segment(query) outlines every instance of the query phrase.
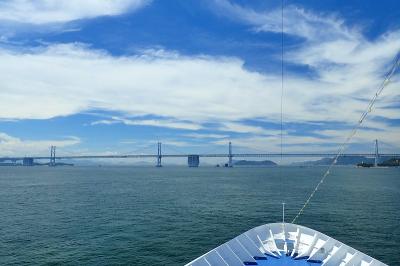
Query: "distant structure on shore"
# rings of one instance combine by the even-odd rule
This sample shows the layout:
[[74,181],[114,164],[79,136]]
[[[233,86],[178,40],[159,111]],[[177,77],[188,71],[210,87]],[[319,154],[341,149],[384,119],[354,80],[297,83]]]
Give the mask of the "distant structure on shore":
[[198,167],[200,162],[199,155],[189,155],[188,158],[188,166],[191,167]]

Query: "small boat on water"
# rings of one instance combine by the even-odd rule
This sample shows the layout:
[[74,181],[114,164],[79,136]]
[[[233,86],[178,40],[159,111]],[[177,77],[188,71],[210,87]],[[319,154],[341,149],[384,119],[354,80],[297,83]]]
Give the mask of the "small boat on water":
[[266,265],[281,266],[285,265],[308,266],[327,265],[356,266],[374,266],[387,265],[379,261],[318,231],[302,226],[290,223],[272,223],[256,227],[244,233],[221,245],[187,264],[187,266],[202,266],[227,265],[231,266],[248,265]]

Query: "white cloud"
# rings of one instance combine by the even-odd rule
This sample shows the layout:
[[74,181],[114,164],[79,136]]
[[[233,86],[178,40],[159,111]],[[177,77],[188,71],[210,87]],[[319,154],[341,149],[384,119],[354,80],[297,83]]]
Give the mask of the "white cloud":
[[189,133],[191,134],[185,134],[181,136],[192,138],[199,139],[224,139],[229,137],[229,135],[219,134],[201,133]]
[[[304,38],[304,42],[297,45],[294,49],[288,48],[284,58],[288,62],[310,67],[317,74],[317,78],[312,78],[312,83],[318,86],[319,92],[311,92],[328,97],[333,93],[345,96],[360,95],[360,91],[368,98],[372,97],[372,93],[383,80],[382,75],[388,68],[388,63],[400,50],[400,30],[389,32],[372,41],[365,38],[360,29],[355,27],[351,28],[346,26],[343,20],[328,14],[316,14],[294,6],[286,6],[284,12],[284,33]],[[215,0],[220,13],[242,21],[253,26],[260,31],[281,33],[281,9],[259,12],[233,4],[227,0]],[[291,91],[290,85],[286,91]]]
[[102,120],[98,120],[90,123],[90,125],[109,125],[121,123],[121,121],[115,120],[108,120],[104,119]]
[[248,125],[238,122],[224,122],[220,128],[218,129],[222,131],[227,131],[241,133],[256,133],[260,134],[264,132],[265,131],[262,127],[258,126],[254,126]]
[[[367,144],[367,149],[369,146],[369,152],[373,153],[373,141],[378,138],[381,148],[381,152],[386,153],[398,153],[400,148],[400,144],[398,141],[400,135],[399,128],[387,126],[383,123],[379,125],[381,126],[374,129],[369,129],[361,128],[354,137],[352,142],[355,143]],[[345,134],[349,134],[350,130],[320,130],[315,132],[324,136],[330,137],[324,141],[327,142],[339,143],[344,142]],[[368,149],[363,151],[368,152]]]
[[25,140],[15,137],[14,137],[0,131],[0,144],[1,156],[5,156],[26,155],[48,155],[50,146],[54,145],[58,147],[63,148],[70,146],[75,145],[80,143],[80,138],[72,136],[63,139],[45,140]]
[[76,20],[96,17],[101,16],[112,16],[117,15],[140,8],[149,2],[148,0],[4,0],[0,2],[0,20],[23,23],[35,24],[62,23]]
[[114,116],[111,120],[100,120],[92,122],[91,125],[100,125],[98,124],[110,125],[118,123],[122,123],[126,125],[134,125],[149,126],[169,128],[177,129],[196,130],[200,129],[203,127],[199,124],[197,124],[189,122],[184,122],[171,119],[131,119],[118,117]]
[[[263,129],[258,126],[251,126],[236,122],[244,119],[264,117],[275,121],[279,120],[280,104],[280,78],[275,74],[263,74],[246,70],[242,61],[236,58],[197,56],[190,57],[164,52],[147,52],[140,56],[114,57],[102,51],[93,50],[79,44],[59,44],[24,52],[1,49],[0,54],[0,71],[3,75],[0,84],[2,88],[0,92],[0,113],[2,119],[22,119],[26,118],[43,119],[97,109],[122,112],[132,116],[151,115],[168,117],[172,119],[104,119],[94,124],[109,124],[117,122],[134,125],[146,125],[197,130],[205,121],[223,125],[218,129],[236,132],[263,134]],[[386,56],[371,61],[368,66],[375,69],[372,76],[362,77],[353,72],[355,80],[353,84],[327,82],[299,76],[288,76],[285,81],[284,116],[285,121],[339,121],[347,123],[354,123],[366,105],[365,101],[381,79],[378,69],[383,63]],[[398,82],[390,85],[380,100],[377,113],[384,117],[399,118],[396,109],[381,108],[392,103],[397,93]],[[368,93],[359,94],[364,88]],[[330,74],[337,74],[336,70]]]
[[[280,115],[280,76],[275,73],[259,73],[246,69],[241,59],[232,57],[188,56],[163,50],[144,50],[141,55],[116,57],[80,44],[57,44],[26,51],[0,50],[0,71],[2,75],[0,97],[0,119],[22,119],[26,118],[43,119],[97,109],[125,113],[127,117],[150,115],[169,117],[169,119],[144,119],[116,118],[99,120],[92,124],[104,124],[123,123],[130,125],[146,125],[194,130],[202,129],[204,124],[210,122],[221,125],[217,130],[264,135],[269,134],[262,127],[246,125],[235,121],[260,118],[278,122]],[[367,40],[359,29],[346,27],[343,20],[327,15],[322,16],[291,6],[285,10],[285,33],[303,38],[303,42],[285,54],[286,59],[298,65],[307,66],[316,73],[316,77],[287,73],[285,77],[284,102],[284,121],[289,122],[331,121],[354,124],[379,85],[391,59],[400,47],[400,31],[389,32],[374,40]],[[235,5],[227,1],[220,0],[216,3],[224,14],[249,24],[262,34],[263,31],[280,32],[279,11],[258,12]],[[396,79],[385,90],[378,102],[373,114],[388,118],[399,118],[398,108],[384,108],[396,103],[399,96],[400,79]],[[317,138],[292,137],[294,142],[326,141]],[[399,127],[388,128],[384,127],[379,138],[388,131],[388,136],[399,132]],[[254,141],[252,145],[258,146],[258,142],[253,139]],[[275,137],[277,132],[269,132]]]
[[[330,39],[330,40],[341,39],[351,40],[360,36],[361,36],[357,29],[350,29],[345,26],[344,21],[330,14],[318,15],[304,9],[291,5],[286,5],[284,9],[284,32],[287,34],[295,35],[303,38],[307,40]],[[282,29],[281,8],[271,10],[257,11],[247,8],[231,2],[228,0],[214,0],[216,9],[214,10],[221,15],[238,20],[249,25],[253,26],[256,31],[266,31],[270,32],[281,33]]]
[[[286,131],[283,136],[283,153],[301,153],[320,152],[333,153],[337,152],[339,146],[349,134],[351,130],[350,128],[340,129],[319,129],[312,130],[309,135],[297,135]],[[389,126],[382,122],[369,122],[365,126],[360,128],[349,145],[351,152],[374,153],[374,145],[373,141],[378,137],[380,149],[380,153],[398,153],[400,146],[399,140],[400,133],[399,127]],[[230,138],[236,151],[239,148],[254,152],[276,153],[280,153],[280,135],[278,131],[276,134],[242,136]],[[226,140],[216,140],[211,143],[217,145],[226,145]]]
[[[0,93],[2,101],[0,108],[2,118],[48,118],[61,115],[68,115],[91,109],[117,110],[136,115],[155,114],[180,120],[203,121],[219,118],[228,119],[252,117],[268,110],[278,110],[278,108],[261,108],[269,98],[276,98],[275,91],[278,87],[277,81],[272,77],[266,77],[258,73],[248,71],[243,68],[243,62],[235,58],[168,56],[151,55],[124,57],[114,57],[99,51],[94,51],[80,45],[70,44],[68,45],[55,45],[29,52],[17,52],[6,50],[0,50],[0,70],[4,78],[0,81],[2,88]],[[24,102],[23,107],[18,103]]]
[[163,149],[162,147],[164,154],[167,150],[167,153],[178,154],[184,154],[188,153],[186,151],[182,151],[176,150],[176,147],[181,147],[196,146],[196,145],[190,142],[183,141],[179,140],[169,139],[163,139],[162,144]]
[[[230,132],[247,134],[260,136],[264,137],[265,136],[279,136],[281,133],[281,131],[276,129],[266,129],[261,126],[251,125],[247,124],[244,122],[237,122],[239,121],[233,122],[228,121],[226,122],[221,122],[221,126],[217,128],[217,130]],[[288,134],[288,130],[283,130],[282,133],[284,134]],[[269,122],[271,121],[264,121],[264,123]]]
[[[309,67],[317,76],[312,78],[296,77],[287,72],[285,79],[284,118],[290,121],[295,117],[299,120],[317,121],[319,116],[322,121],[337,121],[354,125],[361,114],[365,110],[367,103],[383,80],[383,76],[389,69],[392,59],[400,50],[400,30],[390,31],[371,41],[364,36],[360,28],[346,26],[344,20],[329,14],[316,14],[294,6],[286,6],[284,10],[284,30],[285,34],[303,38],[303,42],[298,43],[295,47],[286,47],[285,62]],[[281,9],[257,11],[232,3],[227,0],[215,0],[217,13],[242,22],[252,26],[257,32],[281,32]],[[397,104],[399,94],[398,89],[400,85],[399,78],[395,77],[378,100],[371,116],[380,116],[386,118],[399,119],[399,108],[386,108]],[[368,123],[381,131],[378,136],[394,144],[400,132],[398,127],[389,128],[383,123],[379,125]],[[363,136],[375,138],[370,134],[366,135],[366,131],[362,131]],[[292,98],[298,98],[298,103],[294,102]],[[314,112],[313,118],[308,112]],[[346,133],[339,130],[337,134]],[[303,107],[298,109],[299,105]]]
[[[198,123],[206,121],[230,121],[258,117],[265,117],[278,120],[280,108],[280,78],[273,74],[263,74],[246,70],[243,66],[243,62],[236,58],[206,57],[188,57],[175,54],[171,57],[154,55],[117,57],[77,44],[61,44],[25,52],[17,52],[4,49],[0,51],[0,70],[3,75],[0,94],[2,99],[0,107],[1,118],[6,119],[36,118],[43,119],[63,115],[68,115],[95,108],[128,113],[134,115],[154,114],[173,118],[179,121],[186,120]],[[361,90],[359,86],[348,87],[346,92],[340,84],[327,84],[301,77],[288,77],[286,81],[285,108],[285,119],[300,121],[338,120],[338,112],[332,111],[335,107],[349,112],[340,120],[354,122],[358,111],[364,108],[365,102],[349,97]]]

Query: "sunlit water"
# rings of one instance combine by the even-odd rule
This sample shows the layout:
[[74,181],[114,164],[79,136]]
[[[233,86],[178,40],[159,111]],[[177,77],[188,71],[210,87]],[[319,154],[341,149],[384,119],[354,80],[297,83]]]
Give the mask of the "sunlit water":
[[[282,171],[277,168],[205,168],[165,167],[161,168],[129,167],[0,167],[0,264],[36,264],[101,265],[119,264],[140,265],[181,265],[251,228],[262,224],[281,221],[281,202],[286,201],[286,220],[291,220],[319,179],[325,168],[321,167],[315,168],[285,167]],[[322,232],[391,265],[400,265],[399,247],[400,239],[400,169],[364,169],[338,167],[321,187],[309,207],[297,223]]]

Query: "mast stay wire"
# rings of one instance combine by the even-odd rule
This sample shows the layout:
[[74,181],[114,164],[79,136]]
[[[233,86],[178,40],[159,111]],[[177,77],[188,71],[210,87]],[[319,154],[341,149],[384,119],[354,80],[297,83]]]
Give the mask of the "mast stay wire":
[[283,214],[282,221],[284,225],[284,216],[285,196],[284,190],[286,186],[285,187],[284,181],[282,165],[283,161],[283,108],[284,86],[284,0],[282,0],[281,3],[281,87],[280,108],[280,154],[279,173],[281,181],[281,194],[282,202]]
[[385,76],[384,80],[378,88],[374,95],[369,102],[365,111],[364,111],[352,130],[345,140],[339,147],[338,151],[332,162],[326,171],[323,175],[321,179],[317,184],[297,214],[293,219],[291,223],[295,223],[299,217],[304,211],[304,210],[308,205],[315,194],[318,190],[320,186],[324,181],[327,176],[331,174],[331,169],[335,166],[339,158],[348,147],[349,143],[361,126],[368,114],[371,113],[375,103],[385,87],[387,87],[395,73],[400,66],[400,50],[395,57],[394,62],[390,70]]

